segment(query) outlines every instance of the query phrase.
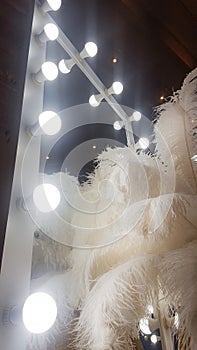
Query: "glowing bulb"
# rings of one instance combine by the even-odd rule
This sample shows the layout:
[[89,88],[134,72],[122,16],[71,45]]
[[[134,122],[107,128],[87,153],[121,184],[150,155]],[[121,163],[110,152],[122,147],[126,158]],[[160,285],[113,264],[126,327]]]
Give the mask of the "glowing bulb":
[[143,318],[143,319],[140,320],[139,325],[140,329],[143,333],[147,335],[151,334],[151,332],[149,326],[148,319]]
[[57,26],[56,25],[52,23],[49,23],[45,25],[44,28],[43,32],[39,35],[39,39],[41,42],[45,42],[47,40],[52,40],[50,41],[56,40],[59,34],[59,30]]
[[145,137],[143,137],[139,139],[139,144],[142,149],[147,149],[149,145],[149,140]]
[[83,59],[87,57],[93,57],[97,54],[98,48],[97,50],[97,46],[96,44],[92,42],[87,42],[89,43],[86,43],[84,48],[81,52],[80,55],[82,59],[83,57]]
[[96,149],[96,145],[93,145],[92,148],[95,149]]
[[121,121],[118,121],[114,122],[113,126],[115,130],[121,130],[123,126],[123,122]]
[[132,116],[134,117],[132,118],[136,121],[139,121],[141,118],[141,113],[137,111],[135,111]]
[[114,94],[118,95],[122,93],[123,89],[123,86],[121,82],[116,81],[116,83],[115,81],[109,89],[108,88],[108,93],[110,94]]
[[160,97],[161,102],[163,99],[164,101],[164,96],[163,95],[161,96]]
[[113,63],[117,63],[117,58],[113,58],[112,61]]
[[97,100],[95,95],[91,95],[89,99],[89,103],[92,107],[96,107],[99,106],[100,102]]
[[58,70],[56,65],[52,62],[46,62],[42,64],[41,69],[43,74],[46,79],[51,81],[56,79],[58,75]]
[[157,337],[154,333],[153,335],[151,335],[150,339],[153,344],[156,344],[158,341]]
[[43,63],[39,72],[35,74],[33,74],[33,79],[34,79],[39,83],[43,82],[43,81],[47,80],[51,81],[56,79],[58,75],[58,69],[56,65],[52,62],[51,62],[48,61]]
[[64,74],[68,74],[71,70],[72,68],[75,64],[75,63],[72,58],[70,59],[63,59],[60,61],[58,66],[60,71]]
[[122,83],[118,82],[114,82],[112,85],[114,92],[116,95],[121,94],[123,90],[123,86]]
[[39,184],[35,189],[33,193],[33,200],[37,208],[42,212],[46,213],[56,209],[58,206],[60,202],[60,195],[59,191],[54,185],[50,184]]
[[60,6],[61,8],[61,0],[45,0],[45,1],[41,7],[44,12],[52,11],[56,11],[59,10]]
[[39,116],[39,124],[45,134],[50,135],[54,135],[60,131],[61,127],[61,120],[60,118],[55,112],[51,111],[44,111],[46,112],[42,112]]
[[38,292],[29,296],[26,300],[23,307],[22,316],[25,327],[31,332],[37,334],[45,332],[49,329],[51,328],[55,321],[57,316],[57,307],[55,302],[53,298],[49,295],[45,293]]

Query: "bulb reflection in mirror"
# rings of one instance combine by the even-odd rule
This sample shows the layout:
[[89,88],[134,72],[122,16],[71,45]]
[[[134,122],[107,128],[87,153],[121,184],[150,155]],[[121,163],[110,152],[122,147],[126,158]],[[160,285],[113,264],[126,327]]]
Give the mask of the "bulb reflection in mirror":
[[33,200],[35,205],[38,210],[44,213],[47,213],[52,211],[56,209],[58,206],[60,202],[60,195],[59,191],[54,185],[50,184],[40,184],[34,189],[33,194]]
[[26,300],[24,304],[22,312],[22,316],[23,322],[28,331],[36,334],[43,333],[50,329],[53,325],[56,319],[57,315],[57,307],[55,302],[53,298],[49,295],[41,292],[37,292],[30,295]]

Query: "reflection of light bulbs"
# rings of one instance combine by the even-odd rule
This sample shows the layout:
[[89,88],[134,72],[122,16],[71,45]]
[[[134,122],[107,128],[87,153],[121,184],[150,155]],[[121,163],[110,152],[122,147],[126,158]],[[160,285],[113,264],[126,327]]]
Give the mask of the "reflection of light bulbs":
[[51,111],[44,111],[46,112],[42,112],[39,116],[39,124],[43,131],[48,135],[54,135],[59,132],[59,131],[61,128],[61,120],[60,118],[55,112]]
[[141,118],[141,113],[137,111],[135,111],[132,116],[134,117],[132,118],[136,121],[139,121]]
[[123,126],[123,121],[117,121],[115,122],[114,122],[113,126],[115,130],[121,130]]
[[150,338],[152,343],[155,344],[158,342],[157,335],[153,334],[153,336],[152,334]]
[[43,30],[39,36],[38,34],[38,37],[41,43],[45,43],[48,40],[52,40],[50,41],[56,40],[59,34],[59,30],[57,26],[56,25],[52,23],[49,23],[45,25]]
[[145,137],[143,137],[139,139],[139,144],[142,149],[147,149],[149,145],[149,140]]
[[51,296],[45,293],[38,292],[29,296],[26,300],[23,307],[22,315],[23,321],[25,326],[30,332],[39,334],[44,332],[51,328],[55,321],[57,316],[57,307],[55,302]]
[[56,209],[58,206],[60,202],[60,195],[59,191],[54,185],[50,184],[40,184],[34,189],[33,196],[33,200],[37,208],[42,212],[46,213]]
[[87,42],[85,45],[84,49],[82,51],[81,50],[80,57],[84,59],[84,58],[89,57],[93,57],[97,54],[98,48],[97,50],[97,45],[95,43],[91,42]]
[[44,12],[52,11],[56,11],[59,10],[60,6],[61,8],[61,0],[45,0],[41,7]]
[[143,333],[147,335],[151,334],[151,332],[149,328],[148,319],[143,318],[143,319],[140,320],[139,325],[140,329]]

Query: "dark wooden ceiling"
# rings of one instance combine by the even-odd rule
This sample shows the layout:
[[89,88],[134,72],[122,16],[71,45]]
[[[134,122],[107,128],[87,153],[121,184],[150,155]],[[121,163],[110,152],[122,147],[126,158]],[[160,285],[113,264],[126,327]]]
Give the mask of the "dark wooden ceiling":
[[[98,58],[92,66],[106,85],[110,84],[114,75],[121,76],[125,86],[123,97],[119,101],[136,109],[139,105],[144,113],[151,114],[152,107],[160,102],[159,98],[161,94],[167,95],[178,88],[186,73],[197,65],[197,0],[104,0],[64,0],[59,14],[54,14],[55,19],[59,15],[60,24],[68,36],[78,49],[82,48],[84,41],[81,36],[86,32],[86,37],[91,39],[93,34],[97,34],[99,50]],[[0,221],[1,249],[6,226],[16,151],[18,133],[22,103],[23,89],[34,0],[1,0],[0,23],[0,127],[1,135],[0,139],[1,165],[0,179],[1,211]],[[83,90],[77,87],[78,83],[72,77],[72,82],[68,79],[71,88],[68,93],[67,106],[86,102],[91,89]],[[120,60],[115,68],[112,64],[112,59],[114,55]],[[58,96],[61,108],[66,106],[61,106],[64,97]],[[59,78],[58,83],[63,84],[63,78]],[[76,102],[76,91],[79,91]],[[57,88],[60,95],[61,88]]]

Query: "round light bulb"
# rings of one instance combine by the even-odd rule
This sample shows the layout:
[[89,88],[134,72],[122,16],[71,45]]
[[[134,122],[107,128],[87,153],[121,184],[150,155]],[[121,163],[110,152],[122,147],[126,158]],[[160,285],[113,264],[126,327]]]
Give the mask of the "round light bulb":
[[61,127],[61,120],[60,118],[55,112],[51,111],[44,111],[46,112],[42,112],[39,116],[39,124],[45,134],[50,135],[54,135],[60,131]]
[[114,129],[117,130],[121,130],[123,125],[124,124],[120,121],[115,121],[113,125]]
[[133,114],[133,117],[135,121],[139,121],[141,118],[141,113],[137,111],[136,110]]
[[156,344],[158,341],[157,337],[154,333],[153,335],[151,335],[150,339],[153,344]]
[[143,318],[143,319],[140,320],[139,325],[140,329],[144,334],[149,335],[151,334],[150,327],[149,329],[148,319]]
[[49,295],[45,293],[38,292],[30,295],[26,300],[23,307],[22,316],[25,327],[32,333],[36,333],[37,334],[45,332],[49,329],[51,328],[55,321],[57,316],[57,307],[55,302],[53,298]]
[[96,44],[92,42],[89,42],[85,44],[85,48],[89,57],[93,57],[97,54],[98,48],[97,50],[97,46]]
[[52,40],[56,40],[59,34],[59,30],[57,26],[56,25],[52,23],[49,23],[44,26],[44,31],[48,39],[54,41]]
[[139,144],[142,149],[147,149],[149,145],[149,140],[145,137],[143,137],[139,139]]
[[114,93],[114,94],[118,95],[122,93],[123,89],[123,86],[121,82],[114,82],[112,85],[112,86]]
[[59,66],[59,69],[62,73],[67,74],[70,72],[70,69],[67,68],[64,61],[66,60],[62,59],[59,63],[58,68]]
[[60,202],[60,195],[59,191],[54,185],[50,184],[40,184],[34,189],[33,196],[33,200],[36,206],[41,212],[46,213],[56,209],[58,206]]
[[100,103],[96,100],[95,95],[91,95],[89,99],[89,104],[93,107],[97,107]]
[[52,10],[55,11],[59,10],[59,9],[61,6],[61,0],[47,0],[47,2]]
[[56,79],[58,75],[58,69],[56,65],[52,62],[46,61],[48,62],[44,62],[41,67],[41,70],[43,74],[46,79],[51,81]]

